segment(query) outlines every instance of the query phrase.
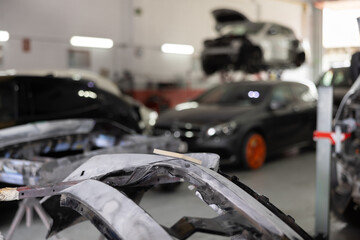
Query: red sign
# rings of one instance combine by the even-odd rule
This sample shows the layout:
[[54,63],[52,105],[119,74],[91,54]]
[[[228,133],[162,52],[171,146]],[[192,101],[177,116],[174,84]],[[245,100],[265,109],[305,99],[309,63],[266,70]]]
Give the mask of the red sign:
[[31,46],[30,39],[28,38],[24,38],[22,42],[23,44],[22,43],[23,47],[23,51],[26,52],[30,52]]

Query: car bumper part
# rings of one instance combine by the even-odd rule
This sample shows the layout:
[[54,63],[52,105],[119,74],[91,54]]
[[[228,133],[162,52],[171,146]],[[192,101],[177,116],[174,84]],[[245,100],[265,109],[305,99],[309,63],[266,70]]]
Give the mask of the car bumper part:
[[[44,199],[42,204],[54,221],[49,236],[58,232],[80,221],[88,219],[109,239],[186,239],[196,232],[202,232],[227,236],[235,236],[246,239],[311,239],[304,231],[295,224],[293,219],[285,215],[272,205],[271,205],[266,197],[260,196],[233,178],[229,178],[218,173],[218,156],[214,154],[199,154],[188,155],[201,161],[201,166],[182,159],[154,155],[132,154],[101,155],[92,158],[81,166],[66,178],[64,182],[80,182],[59,192],[53,192],[49,186],[44,195],[55,195]],[[189,217],[182,218],[170,228],[161,227],[137,205],[140,201],[145,191],[155,185],[177,181],[186,181],[193,185],[200,199],[217,211],[219,216],[212,219]],[[90,189],[97,189],[96,193]],[[152,235],[148,235],[150,230]],[[118,209],[114,211],[109,209]]]

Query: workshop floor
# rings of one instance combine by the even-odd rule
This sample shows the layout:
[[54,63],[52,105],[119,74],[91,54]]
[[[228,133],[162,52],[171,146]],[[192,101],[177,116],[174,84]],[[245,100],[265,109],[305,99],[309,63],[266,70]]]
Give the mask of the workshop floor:
[[[230,168],[223,169],[227,174],[239,176],[240,181],[246,184],[260,194],[267,196],[271,202],[287,214],[292,216],[301,227],[311,235],[314,235],[315,209],[315,152],[301,152],[275,158],[271,160],[261,169],[257,171],[236,171]],[[186,184],[182,184],[174,193],[167,193],[155,190],[146,194],[141,205],[154,217],[163,225],[170,226],[176,222],[181,216],[190,216],[211,217],[215,215],[210,208],[199,200]],[[99,233],[89,222],[85,222],[72,227],[60,233],[58,237],[62,239],[99,239]],[[331,219],[331,232],[330,239],[334,240],[336,239],[353,240],[360,238],[360,230],[341,222],[332,216]],[[40,220],[36,218],[30,228],[27,228],[23,222],[15,232],[13,239],[45,239],[46,231]],[[12,218],[16,211],[16,207],[8,207],[5,209],[0,207],[0,232],[3,236],[7,233]],[[215,239],[214,236],[210,236],[206,234],[196,234],[190,239]],[[228,239],[230,238],[219,237],[218,239]]]

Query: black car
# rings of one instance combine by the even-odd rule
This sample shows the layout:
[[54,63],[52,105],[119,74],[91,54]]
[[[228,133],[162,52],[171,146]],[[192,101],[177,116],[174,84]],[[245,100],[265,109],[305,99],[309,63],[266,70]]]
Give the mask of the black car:
[[42,71],[40,72],[17,73],[5,72],[0,78],[0,128],[2,128],[36,121],[73,118],[83,118],[106,119],[117,122],[128,128],[141,133],[145,127],[145,122],[150,120],[148,116],[150,112],[143,105],[128,97],[122,94],[114,83],[100,76],[80,71]]
[[219,85],[207,91],[193,101],[177,105],[176,108],[160,115],[154,127],[154,134],[171,134],[187,142],[189,151],[196,152],[213,152],[220,155],[224,164],[226,159],[233,163],[237,163],[247,168],[254,169],[262,167],[267,155],[295,145],[301,146],[312,144],[312,138],[316,123],[316,109],[317,91],[314,85],[303,84],[295,82],[270,81],[262,82],[236,82]]

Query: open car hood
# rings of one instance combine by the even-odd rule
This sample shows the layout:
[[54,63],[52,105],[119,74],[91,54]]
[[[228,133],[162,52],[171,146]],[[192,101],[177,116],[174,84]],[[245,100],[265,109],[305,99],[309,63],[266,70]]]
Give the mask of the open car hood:
[[216,30],[218,31],[223,26],[230,23],[237,22],[245,21],[249,21],[249,20],[246,16],[239,12],[234,10],[228,9],[217,9],[211,12],[216,22]]

